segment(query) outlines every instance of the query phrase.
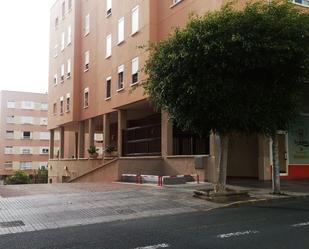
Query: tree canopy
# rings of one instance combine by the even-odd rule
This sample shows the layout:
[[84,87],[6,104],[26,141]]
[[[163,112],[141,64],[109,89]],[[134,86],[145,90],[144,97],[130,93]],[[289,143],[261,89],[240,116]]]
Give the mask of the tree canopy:
[[202,135],[213,131],[219,133],[260,133],[268,135],[273,135],[277,129],[287,129],[290,123],[298,112],[305,84],[308,80],[309,60],[309,14],[298,11],[294,5],[285,1],[274,1],[269,4],[264,2],[250,3],[240,10],[231,5],[227,5],[218,11],[206,13],[203,17],[193,16],[184,29],[178,29],[165,40],[153,45],[150,50],[150,56],[145,66],[145,71],[149,76],[144,85],[146,92],[157,107],[166,110],[181,129],[193,131]]

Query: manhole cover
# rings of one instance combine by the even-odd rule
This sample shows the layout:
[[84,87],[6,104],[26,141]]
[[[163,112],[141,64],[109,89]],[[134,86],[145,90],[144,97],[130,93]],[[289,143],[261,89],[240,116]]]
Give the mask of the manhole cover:
[[123,214],[125,215],[128,214],[132,214],[137,212],[131,209],[119,209],[115,211],[119,214]]
[[25,226],[24,222],[20,220],[16,220],[18,221],[3,222],[0,222],[0,227],[3,228],[14,227]]

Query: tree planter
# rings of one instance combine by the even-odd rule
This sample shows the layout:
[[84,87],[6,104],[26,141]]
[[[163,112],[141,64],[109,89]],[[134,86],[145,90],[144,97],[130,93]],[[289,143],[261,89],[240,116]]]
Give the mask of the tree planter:
[[198,190],[194,191],[194,197],[202,199],[209,201],[220,203],[227,203],[237,201],[241,201],[250,199],[249,192],[245,190],[235,190],[227,188],[226,189],[226,190],[222,192],[216,192],[212,189],[202,190]]

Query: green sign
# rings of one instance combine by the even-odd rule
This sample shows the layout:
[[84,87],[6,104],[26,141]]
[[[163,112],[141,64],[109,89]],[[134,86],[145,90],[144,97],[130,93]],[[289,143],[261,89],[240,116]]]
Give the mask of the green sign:
[[295,122],[291,127],[289,130],[288,137],[289,161],[289,164],[309,164],[309,117],[305,116],[299,116]]

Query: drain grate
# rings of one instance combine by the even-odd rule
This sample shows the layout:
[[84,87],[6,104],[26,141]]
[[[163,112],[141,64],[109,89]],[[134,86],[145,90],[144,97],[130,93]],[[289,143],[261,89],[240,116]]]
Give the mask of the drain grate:
[[16,227],[25,226],[24,222],[20,220],[15,220],[17,221],[4,222],[0,222],[0,226],[1,228]]
[[119,214],[123,214],[125,215],[128,214],[132,214],[137,212],[131,209],[119,209],[115,211]]

